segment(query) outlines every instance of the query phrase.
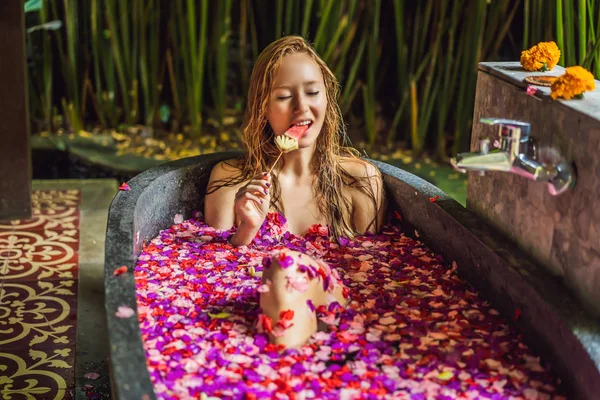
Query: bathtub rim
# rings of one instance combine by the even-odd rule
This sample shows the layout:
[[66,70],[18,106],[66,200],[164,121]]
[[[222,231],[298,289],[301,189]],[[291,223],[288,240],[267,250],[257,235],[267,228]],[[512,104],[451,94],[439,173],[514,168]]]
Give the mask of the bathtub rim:
[[[146,394],[151,399],[156,399],[146,366],[146,360],[138,320],[133,269],[138,256],[134,254],[134,238],[133,221],[138,199],[159,177],[182,169],[214,164],[219,161],[235,157],[239,152],[222,152],[193,157],[166,163],[141,173],[128,182],[131,190],[117,193],[109,209],[105,249],[105,301],[109,346],[109,363],[114,398],[137,399]],[[514,285],[521,285],[529,295],[537,295],[534,302],[539,302],[544,313],[551,313],[557,323],[556,328],[558,336],[568,339],[573,351],[580,357],[586,353],[590,360],[580,360],[589,371],[591,362],[596,370],[587,372],[600,377],[600,325],[590,332],[582,332],[581,327],[589,328],[590,317],[564,288],[527,258],[520,271],[514,271],[505,257],[490,250],[495,258],[495,268],[505,268],[506,279],[522,279]],[[465,208],[434,185],[410,173],[383,162],[370,160],[383,172],[387,187],[391,182],[399,188],[406,184],[412,189],[410,194],[405,186],[401,196],[416,203],[404,215],[411,222],[423,215],[432,216],[463,227],[465,231],[460,233],[469,236],[476,246],[489,249],[491,240],[505,243],[504,247],[512,246],[503,237]],[[600,378],[595,385],[569,379],[569,391],[574,391],[578,398],[592,398],[588,395],[600,388]],[[471,281],[480,279],[476,268],[459,261],[459,274],[469,280],[483,296],[491,301],[489,291],[494,289],[483,290]],[[433,251],[445,253],[431,244],[435,239],[430,229],[422,229],[419,236]],[[135,312],[135,316],[124,319],[116,317],[115,312],[120,305],[130,306]],[[521,329],[536,320],[533,308],[530,313],[523,315],[515,325]],[[128,266],[128,273],[114,278],[113,270],[122,265]],[[549,295],[548,288],[556,290],[562,301],[557,304]],[[518,306],[523,304],[522,299],[510,298],[511,302]],[[512,249],[520,257],[525,257],[521,252]],[[502,314],[510,315],[505,306]],[[575,361],[568,361],[566,365],[571,366]],[[523,275],[523,270],[529,274],[529,278]],[[486,282],[478,282],[480,286]],[[580,382],[584,387],[578,387]]]

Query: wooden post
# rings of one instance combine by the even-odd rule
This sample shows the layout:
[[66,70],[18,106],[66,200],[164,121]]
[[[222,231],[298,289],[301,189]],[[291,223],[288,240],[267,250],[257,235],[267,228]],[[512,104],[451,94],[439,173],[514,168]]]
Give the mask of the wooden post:
[[27,67],[25,49],[25,33],[24,2],[20,0],[1,0],[0,5],[0,165],[0,220],[21,219],[31,217],[31,159],[29,143],[29,130],[27,84]]

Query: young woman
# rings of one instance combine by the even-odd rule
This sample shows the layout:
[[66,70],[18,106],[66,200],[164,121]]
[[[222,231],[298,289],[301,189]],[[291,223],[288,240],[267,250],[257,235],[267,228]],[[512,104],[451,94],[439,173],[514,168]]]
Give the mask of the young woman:
[[[359,158],[356,150],[344,146],[346,139],[345,127],[338,104],[339,88],[335,76],[311,46],[300,36],[288,36],[273,42],[258,57],[251,76],[243,136],[246,152],[241,158],[220,163],[212,170],[205,200],[205,217],[208,224],[217,229],[228,229],[235,225],[237,229],[230,241],[233,246],[249,245],[257,234],[268,214],[274,212],[286,216],[288,232],[302,236],[315,224],[328,227],[330,235],[335,239],[378,230],[384,211],[383,187],[380,173],[373,165]],[[291,347],[303,344],[318,329],[314,311],[307,303],[318,307],[336,301],[344,306],[347,293],[336,272],[331,270],[324,262],[290,250],[284,250],[265,262],[260,297],[260,304],[271,342]],[[274,140],[293,126],[299,126],[304,135],[298,140],[298,149],[286,153],[273,165],[281,153]]]

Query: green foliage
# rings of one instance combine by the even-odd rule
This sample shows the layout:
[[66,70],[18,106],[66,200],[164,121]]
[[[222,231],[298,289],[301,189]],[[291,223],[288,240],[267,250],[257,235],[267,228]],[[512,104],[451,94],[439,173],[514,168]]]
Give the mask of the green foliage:
[[523,37],[523,49],[527,48],[541,41],[554,40],[561,50],[561,59],[558,64],[566,67],[576,65],[580,65],[591,71],[596,77],[600,77],[600,0],[524,0],[524,23],[525,29]]
[[[27,29],[28,34],[40,30],[36,35],[42,35],[38,38],[41,49],[39,53],[40,61],[32,60],[36,68],[32,68],[29,75],[29,87],[30,93],[38,93],[38,96],[30,96],[30,105],[32,114],[37,116],[42,121],[40,125],[48,130],[52,126],[53,112],[53,79],[52,56],[50,48],[50,40],[49,31],[54,31],[62,27],[61,21],[49,21],[47,5],[42,4],[41,0],[30,0],[25,3],[25,13],[39,11],[39,25],[33,26]],[[34,52],[31,37],[30,35],[27,42],[28,50],[30,54]]]
[[24,5],[24,12],[27,13],[36,11],[40,11],[42,8],[42,0],[27,0]]
[[[222,0],[87,0],[27,0],[25,12],[39,11],[40,23],[27,38],[30,49],[39,49],[40,62],[32,63],[30,94],[33,114],[50,130],[58,107],[72,132],[83,129],[83,122],[116,129],[137,124],[180,131],[185,126],[197,137],[211,124],[219,129],[228,113],[243,109],[253,61],[267,44],[284,35],[298,34],[308,39],[338,77],[341,87],[340,109],[355,125],[357,118],[366,143],[374,144],[408,143],[415,152],[433,151],[440,159],[467,147],[472,117],[478,61],[502,58],[516,60],[522,50],[542,40],[556,40],[563,53],[562,66],[581,64],[600,77],[600,0],[395,0]],[[523,17],[522,33],[515,19],[518,15]]]

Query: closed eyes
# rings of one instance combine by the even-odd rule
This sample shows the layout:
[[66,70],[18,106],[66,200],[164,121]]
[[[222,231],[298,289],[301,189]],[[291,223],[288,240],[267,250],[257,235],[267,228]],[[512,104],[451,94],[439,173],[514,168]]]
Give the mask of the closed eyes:
[[[278,96],[277,99],[280,100],[284,100],[292,98],[292,96]],[[319,91],[314,91],[316,92],[308,92],[307,95],[311,96],[315,96],[319,94]]]

